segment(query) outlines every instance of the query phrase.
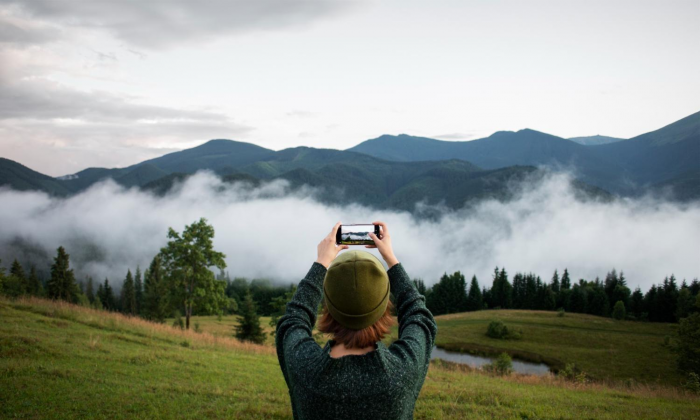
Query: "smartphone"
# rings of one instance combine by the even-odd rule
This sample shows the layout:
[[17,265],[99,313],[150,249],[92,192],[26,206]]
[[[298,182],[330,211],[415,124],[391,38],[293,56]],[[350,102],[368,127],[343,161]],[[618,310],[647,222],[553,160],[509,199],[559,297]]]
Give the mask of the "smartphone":
[[374,232],[378,237],[380,233],[380,229],[379,225],[369,224],[350,224],[348,225],[341,225],[336,234],[336,244],[341,245],[374,245],[374,242],[369,235],[370,232]]

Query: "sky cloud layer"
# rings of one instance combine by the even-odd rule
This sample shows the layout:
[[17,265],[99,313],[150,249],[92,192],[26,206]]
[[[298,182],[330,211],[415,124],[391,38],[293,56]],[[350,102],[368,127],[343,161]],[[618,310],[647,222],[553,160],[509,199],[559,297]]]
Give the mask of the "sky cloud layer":
[[431,285],[445,272],[460,271],[468,276],[476,274],[482,285],[490,285],[493,268],[505,266],[511,275],[517,272],[533,272],[549,280],[554,270],[568,268],[574,281],[580,278],[592,280],[614,268],[624,271],[630,287],[641,286],[644,290],[674,273],[679,280],[691,280],[700,275],[696,252],[700,247],[700,203],[678,205],[647,199],[618,201],[613,203],[583,202],[575,200],[568,175],[556,174],[535,184],[527,184],[510,202],[484,201],[472,209],[446,213],[438,220],[416,220],[406,212],[377,211],[358,205],[339,207],[320,204],[314,197],[319,192],[309,189],[291,195],[286,182],[276,181],[257,189],[241,184],[226,185],[209,173],[198,173],[165,197],[156,197],[136,189],[127,190],[111,182],[102,183],[71,198],[56,199],[37,192],[22,192],[0,189],[0,255],[6,267],[15,256],[23,261],[43,255],[46,262],[40,267],[45,273],[57,246],[64,245],[70,254],[77,273],[120,284],[128,269],[144,268],[165,243],[168,226],[180,231],[187,225],[205,216],[216,229],[215,247],[227,255],[228,270],[232,276],[267,277],[279,283],[298,282],[316,257],[316,246],[337,220],[350,224],[384,220],[390,228],[396,254],[411,276],[420,277]]
[[696,22],[700,7],[697,1],[541,1],[536,7],[521,1],[333,1],[315,0],[209,1],[108,1],[39,0],[28,2],[0,0],[0,155],[52,176],[74,173],[89,167],[122,167],[217,138],[246,141],[275,150],[298,146],[345,149],[378,135],[402,133],[453,140],[481,138],[501,130],[534,129],[567,138],[596,134],[627,138],[651,131],[698,111],[700,57],[695,51],[700,29]]

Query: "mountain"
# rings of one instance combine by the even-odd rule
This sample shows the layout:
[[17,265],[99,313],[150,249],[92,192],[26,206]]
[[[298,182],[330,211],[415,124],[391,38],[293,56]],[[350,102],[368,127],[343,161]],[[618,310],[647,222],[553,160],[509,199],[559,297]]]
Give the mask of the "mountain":
[[593,145],[597,145],[614,143],[616,142],[625,140],[626,139],[605,136],[595,135],[596,136],[576,137],[567,139],[574,142],[579,144],[588,146]]
[[405,135],[393,136],[386,135],[367,141],[347,150],[369,154],[376,157],[387,159],[394,154],[396,161],[407,161],[461,159],[486,169],[495,169],[518,165],[537,166],[545,166],[557,169],[568,168],[575,170],[583,181],[605,189],[617,187],[620,170],[615,162],[602,155],[594,152],[588,147],[551,135],[528,129],[515,132],[507,131],[497,132],[486,138],[469,141],[443,141]]
[[71,192],[61,181],[56,179],[32,170],[18,163],[8,159],[0,158],[0,186],[8,186],[13,189],[22,191],[33,190],[40,190],[56,196],[63,196],[67,195]]
[[393,136],[386,135],[363,142],[347,150],[364,153],[380,158],[398,161],[407,161],[460,159],[471,162],[485,169],[494,169],[517,165],[545,166],[555,170],[566,169],[573,170],[577,178],[589,184],[623,195],[641,195],[654,184],[670,180],[687,172],[700,169],[700,111],[660,129],[628,140],[598,145],[584,145],[558,137],[528,129],[512,132],[498,132],[486,138],[470,141],[445,141],[405,135]]
[[620,142],[597,146],[591,146],[591,150],[601,155],[613,159],[620,164],[624,181],[639,187],[644,187],[669,181],[684,174],[700,170],[700,111],[687,117],[654,131]]

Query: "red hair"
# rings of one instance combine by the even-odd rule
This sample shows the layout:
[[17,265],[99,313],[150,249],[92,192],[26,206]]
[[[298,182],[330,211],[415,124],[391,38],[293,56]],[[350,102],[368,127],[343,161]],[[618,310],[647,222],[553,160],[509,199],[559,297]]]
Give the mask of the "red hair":
[[329,312],[324,302],[322,314],[318,322],[318,330],[323,333],[332,334],[335,341],[344,344],[346,348],[364,348],[369,346],[373,346],[376,342],[380,341],[390,332],[390,328],[394,325],[394,320],[392,316],[393,306],[392,302],[388,301],[387,307],[383,315],[372,325],[360,330],[354,330],[344,327],[335,320]]

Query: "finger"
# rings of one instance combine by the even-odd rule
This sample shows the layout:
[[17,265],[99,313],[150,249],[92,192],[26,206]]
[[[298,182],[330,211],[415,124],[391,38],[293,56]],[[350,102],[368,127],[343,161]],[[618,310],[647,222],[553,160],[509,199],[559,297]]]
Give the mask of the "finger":
[[382,228],[381,230],[385,235],[388,234],[388,229],[386,223],[385,223],[381,221],[377,221],[373,222],[374,225],[378,225]]
[[369,232],[368,235],[375,241],[380,240],[373,232]]
[[343,250],[348,249],[349,249],[349,246],[347,245],[342,245],[341,249]]
[[329,235],[329,237],[331,237],[335,238],[338,230],[341,225],[341,222],[337,222],[332,229]]

